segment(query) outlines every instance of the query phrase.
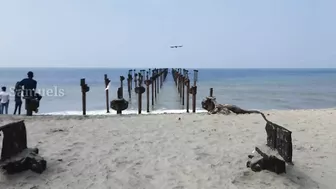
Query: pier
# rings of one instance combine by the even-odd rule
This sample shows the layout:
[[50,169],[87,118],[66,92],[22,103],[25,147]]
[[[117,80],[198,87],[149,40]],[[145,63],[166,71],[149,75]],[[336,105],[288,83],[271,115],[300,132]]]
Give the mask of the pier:
[[[102,88],[105,94],[104,104],[107,114],[111,113],[111,109],[117,112],[117,114],[121,114],[131,106],[134,108],[136,104],[137,113],[141,115],[144,110],[149,113],[156,109],[156,105],[161,101],[167,101],[175,102],[175,100],[166,98],[173,98],[174,95],[172,96],[165,94],[165,85],[169,71],[173,81],[174,88],[176,88],[177,94],[176,93],[180,105],[180,109],[184,109],[187,113],[191,112],[196,114],[196,98],[197,92],[198,70],[190,70],[179,68],[174,68],[170,69],[166,68],[151,68],[147,69],[129,69],[124,75],[119,76],[118,80],[109,78],[108,72],[103,75]],[[86,115],[86,107],[87,103],[86,98],[90,91],[89,83],[86,83],[85,78],[82,78],[80,82],[82,97],[82,109],[83,115]],[[112,82],[119,84],[117,91],[111,91],[110,86]],[[194,74],[192,78],[189,77],[190,74]]]

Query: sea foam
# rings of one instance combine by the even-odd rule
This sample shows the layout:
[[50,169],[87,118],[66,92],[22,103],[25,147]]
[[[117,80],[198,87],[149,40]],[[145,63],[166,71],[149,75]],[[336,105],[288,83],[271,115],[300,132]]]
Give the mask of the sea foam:
[[[142,114],[176,114],[187,113],[185,109],[179,109],[171,110],[165,109],[161,109],[159,110],[155,110],[148,113],[148,112],[143,110],[141,113]],[[60,111],[62,112],[58,112],[42,113],[38,115],[82,115],[82,111]],[[116,111],[112,110],[110,110],[110,113],[106,113],[106,110],[95,110],[91,111],[86,111],[86,115],[116,115]],[[138,114],[138,110],[126,110],[121,113],[123,114]],[[196,113],[203,113],[207,111],[200,109],[196,109]],[[192,113],[192,110],[189,110],[190,113]]]

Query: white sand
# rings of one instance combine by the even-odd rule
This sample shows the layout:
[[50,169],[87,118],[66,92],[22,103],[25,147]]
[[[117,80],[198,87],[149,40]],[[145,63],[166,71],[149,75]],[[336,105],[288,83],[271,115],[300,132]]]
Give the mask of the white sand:
[[[246,189],[273,188],[279,189],[283,188],[322,189],[335,188],[336,180],[336,108],[326,110],[268,111],[270,120],[293,131],[293,155],[294,167],[287,166],[288,173],[280,175],[266,171],[255,173],[246,167],[247,155],[251,153],[255,146],[265,144],[266,140],[265,123],[260,115],[230,115],[182,114],[129,116],[91,117],[87,118],[50,116],[26,118],[26,124],[28,132],[28,147],[38,147],[42,156],[48,161],[47,170],[41,175],[28,171],[15,175],[7,176],[0,173],[0,189],[17,189],[21,188],[34,189],[63,189],[67,188],[76,189],[103,189],[107,188],[116,189],[122,188],[165,189],[212,189],[219,188],[223,189],[238,188]],[[14,119],[10,117],[0,117],[2,125]],[[61,128],[65,131],[55,131]]]

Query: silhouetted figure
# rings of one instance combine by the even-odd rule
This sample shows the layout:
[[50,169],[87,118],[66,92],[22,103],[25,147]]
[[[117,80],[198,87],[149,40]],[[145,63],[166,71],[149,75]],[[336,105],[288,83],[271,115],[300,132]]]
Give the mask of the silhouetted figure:
[[21,87],[20,82],[17,82],[14,90],[15,96],[15,103],[14,116],[18,110],[18,115],[22,114],[21,113],[22,101],[22,85]]
[[35,100],[37,100],[35,92],[37,85],[37,81],[33,79],[34,75],[33,72],[29,71],[27,74],[28,78],[26,78],[19,82],[19,85],[23,86],[23,97],[25,100],[25,108],[27,113],[25,114],[28,116],[32,116],[33,111],[37,110],[36,106],[40,105],[36,103],[39,103]]

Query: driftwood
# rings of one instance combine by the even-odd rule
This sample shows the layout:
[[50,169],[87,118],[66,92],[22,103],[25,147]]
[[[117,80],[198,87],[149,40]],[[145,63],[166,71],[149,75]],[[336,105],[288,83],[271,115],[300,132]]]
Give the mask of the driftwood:
[[28,148],[24,150],[19,154],[11,158],[4,162],[2,167],[8,174],[12,174],[17,173],[28,170],[32,170],[34,172],[38,173],[42,173],[46,168],[47,163],[42,157],[38,156],[38,149],[36,148]]
[[207,98],[202,101],[202,108],[208,111],[209,114],[219,114],[217,113],[228,115],[232,113],[239,114],[250,114],[252,113],[261,114],[263,118],[264,118],[266,122],[269,122],[266,117],[263,113],[257,110],[246,110],[239,107],[235,105],[227,104],[218,104],[215,97],[205,97]]
[[0,165],[7,173],[11,174],[19,172],[30,169],[35,172],[42,173],[46,168],[47,163],[42,157],[38,156],[38,149],[36,148],[33,149],[27,148],[27,143],[26,128],[23,120],[22,121],[14,122],[0,127],[0,131],[2,131],[4,136],[3,139],[3,143],[2,147]]
[[248,167],[255,171],[259,171],[265,169],[278,173],[285,172],[285,162],[293,165],[292,160],[292,139],[291,134],[292,132],[287,129],[268,120],[265,115],[261,112],[256,110],[246,110],[234,105],[226,104],[220,104],[216,102],[216,98],[212,97],[206,97],[206,99],[202,101],[202,108],[207,110],[211,114],[218,114],[218,113],[227,115],[232,113],[239,114],[249,114],[253,113],[260,114],[266,122],[266,126],[265,128],[267,136],[267,146],[274,150],[278,150],[279,155],[285,160],[283,161],[274,156],[269,156],[263,153],[262,153],[260,149],[256,148],[256,151],[263,156],[263,158],[254,163],[248,162]]
[[267,146],[274,150],[277,150],[280,156],[288,163],[293,165],[292,158],[292,138],[291,134],[292,132],[285,128],[269,121],[268,121],[265,128],[267,136]]
[[[269,156],[264,153],[258,148],[256,146],[255,151],[262,156],[262,158],[254,162],[252,161],[248,161],[246,166],[252,169],[252,171],[257,172],[261,172],[259,171],[266,170],[271,171],[277,173],[277,174],[286,173],[286,166],[285,161],[279,159],[275,156],[269,155],[271,156]],[[250,155],[249,158],[251,159],[255,157]]]

